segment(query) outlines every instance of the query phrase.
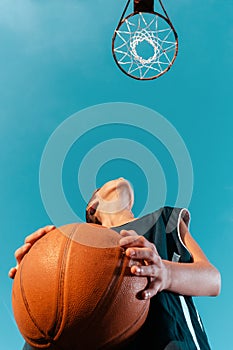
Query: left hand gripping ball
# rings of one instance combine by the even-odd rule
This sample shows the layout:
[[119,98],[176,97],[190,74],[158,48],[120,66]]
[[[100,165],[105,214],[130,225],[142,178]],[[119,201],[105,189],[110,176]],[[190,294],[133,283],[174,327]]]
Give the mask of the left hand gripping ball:
[[15,319],[19,329],[26,342],[36,349],[69,350],[82,350],[115,349],[133,336],[143,324],[148,314],[149,300],[141,300],[136,296],[147,284],[147,278],[130,275],[130,259],[125,256],[124,251],[119,245],[120,235],[113,230],[94,224],[76,223],[63,226],[48,233],[35,243],[23,259],[20,265],[14,280],[12,290],[12,304]]

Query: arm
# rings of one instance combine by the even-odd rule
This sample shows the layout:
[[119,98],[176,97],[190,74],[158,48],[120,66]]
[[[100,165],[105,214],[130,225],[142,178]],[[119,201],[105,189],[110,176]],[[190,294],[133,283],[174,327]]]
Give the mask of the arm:
[[219,271],[210,263],[206,256],[197,243],[193,238],[188,230],[186,225],[182,219],[179,226],[181,238],[185,245],[191,253],[193,258],[193,262],[188,264],[186,263],[173,263],[169,261],[162,261],[167,271],[167,287],[166,289],[171,291],[185,295],[192,295],[199,296],[203,295],[210,296],[217,296],[220,292],[220,286],[221,284]]
[[163,290],[174,292],[183,295],[202,296],[215,296],[219,294],[221,282],[219,271],[210,263],[201,249],[192,237],[186,225],[182,219],[179,226],[181,238],[193,257],[193,263],[181,263],[173,262],[161,259],[154,244],[145,239],[145,237],[137,235],[135,231],[130,231],[122,230],[120,234],[124,237],[120,240],[120,245],[126,249],[126,255],[132,259],[141,261],[144,260],[145,265],[140,266],[136,265],[131,267],[131,273],[140,276],[145,276],[149,277],[149,281],[147,288],[142,293],[142,298],[149,298]]
[[33,244],[47,233],[54,229],[56,227],[53,225],[49,225],[39,229],[25,238],[25,240],[24,244],[15,251],[16,265],[16,266],[11,268],[8,273],[8,276],[13,279],[14,279],[16,273],[18,269],[20,263],[25,255],[29,251]]

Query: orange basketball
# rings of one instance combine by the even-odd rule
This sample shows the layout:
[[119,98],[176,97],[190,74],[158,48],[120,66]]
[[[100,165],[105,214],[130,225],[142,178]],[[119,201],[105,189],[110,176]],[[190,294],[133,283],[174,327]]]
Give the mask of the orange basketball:
[[113,230],[95,224],[75,223],[63,226],[48,233],[35,243],[23,259],[14,280],[12,290],[12,303],[15,320],[22,335],[28,344],[38,349],[71,350],[111,349],[119,346],[136,333],[145,321],[149,307],[149,301],[139,299],[137,295],[147,284],[147,278],[134,276],[130,272],[131,260],[125,256],[124,251],[118,244],[120,237],[118,233]]

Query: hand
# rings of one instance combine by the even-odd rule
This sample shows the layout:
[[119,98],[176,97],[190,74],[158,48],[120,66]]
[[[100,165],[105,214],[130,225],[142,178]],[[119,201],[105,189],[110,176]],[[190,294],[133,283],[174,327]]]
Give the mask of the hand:
[[53,225],[49,225],[39,229],[25,238],[25,242],[21,247],[16,250],[14,256],[15,254],[16,262],[17,262],[16,266],[11,268],[8,273],[8,276],[13,279],[14,279],[15,276],[18,269],[19,265],[23,258],[28,252],[31,248],[33,244],[47,233],[55,229],[55,226]]
[[[145,289],[141,293],[141,297],[144,299],[148,299],[155,295],[160,291],[166,289],[169,284],[169,271],[161,258],[158,253],[155,245],[147,240],[144,236],[138,235],[135,231],[131,230],[123,230],[119,233],[124,237],[120,239],[120,246],[125,249],[126,256],[132,259],[136,262],[131,268],[131,273],[135,275],[140,276],[148,277],[148,284]],[[140,263],[144,260],[144,264]]]

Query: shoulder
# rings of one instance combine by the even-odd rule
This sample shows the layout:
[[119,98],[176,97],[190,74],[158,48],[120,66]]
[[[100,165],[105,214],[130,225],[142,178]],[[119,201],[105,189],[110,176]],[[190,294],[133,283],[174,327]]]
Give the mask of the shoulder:
[[161,215],[163,219],[166,224],[166,232],[169,233],[174,232],[172,231],[178,230],[178,232],[180,227],[183,223],[187,228],[188,230],[191,218],[189,210],[186,208],[180,207],[164,206],[161,211]]

